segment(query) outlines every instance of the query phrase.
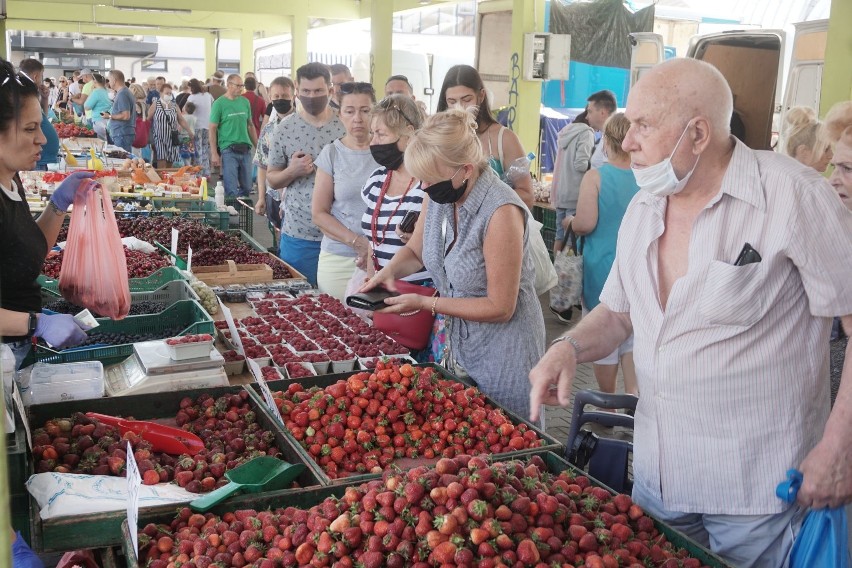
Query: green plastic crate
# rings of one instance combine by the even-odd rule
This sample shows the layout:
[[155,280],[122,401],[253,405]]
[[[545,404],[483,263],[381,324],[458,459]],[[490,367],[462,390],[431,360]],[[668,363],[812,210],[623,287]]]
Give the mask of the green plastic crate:
[[[214,324],[210,317],[196,300],[183,300],[157,314],[135,316],[119,321],[107,320],[99,320],[98,331],[109,333],[129,333],[138,334],[157,333],[170,328],[180,327],[182,330],[179,335],[214,333]],[[100,361],[106,366],[120,362],[133,353],[133,344],[125,344],[101,347],[91,347],[61,351],[57,351],[43,346],[36,346],[35,357],[37,361],[51,363],[61,363],[96,360]]]
[[[153,216],[162,215],[160,216],[171,217],[178,216],[198,221],[220,230],[228,230],[230,221],[230,217],[227,211],[222,211],[218,210],[214,201],[210,200],[204,201],[165,201],[155,202],[155,210],[150,214]],[[181,213],[170,211],[163,211],[161,210],[168,207],[174,207],[180,209]]]
[[[168,307],[181,300],[193,300],[200,301],[197,294],[185,280],[176,280],[166,283],[155,291],[147,292],[131,292],[131,304],[145,301],[162,302]],[[43,288],[42,293],[43,303],[49,303],[59,298],[58,292],[54,292]]]
[[[151,292],[157,290],[169,282],[181,280],[186,281],[186,277],[176,268],[172,266],[167,266],[156,271],[147,277],[129,279],[130,292]],[[40,275],[36,280],[41,286],[43,292],[51,293],[55,296],[62,296],[59,292],[59,280],[48,277],[44,275]]]
[[239,219],[239,229],[249,234],[253,234],[254,206],[254,200],[248,197],[241,197],[237,198],[233,197],[226,197],[225,204],[232,206],[237,210]]
[[544,226],[544,228],[556,231],[556,212],[554,209],[546,208],[542,208],[542,217],[540,221]]
[[[485,402],[495,408],[501,409],[515,426],[523,422],[543,440],[544,445],[536,448],[505,452],[500,454],[494,454],[494,459],[506,460],[550,450],[559,452],[562,447],[561,442],[543,431],[539,427],[504,408],[490,397],[485,396]],[[381,477],[381,474],[356,474],[336,479],[330,479],[313,457],[285,427],[284,431],[291,443],[300,453],[303,461],[310,466],[323,485],[350,485],[364,482]],[[295,382],[301,385],[306,389],[316,386],[324,388],[334,384],[340,380],[344,380],[363,371],[351,371],[347,372],[308,377],[297,379],[285,379],[267,382],[271,391],[286,391],[287,387]],[[432,368],[437,370],[444,379],[460,382],[468,386],[477,386],[472,381],[460,378],[453,375],[441,366],[434,364],[417,364],[417,368]],[[258,401],[263,402],[262,396],[256,383],[252,383],[246,387],[251,394],[257,397]]]
[[548,251],[551,251],[551,257],[555,240],[556,232],[555,230],[546,228],[541,228],[541,234]]
[[[307,509],[320,503],[330,497],[339,499],[343,497],[347,487],[343,485],[307,488],[298,493],[270,492],[257,495],[243,495],[215,506],[210,512],[216,515],[221,515],[227,512],[250,508],[259,511],[270,509],[292,507]],[[667,540],[677,547],[685,549],[689,554],[711,568],[732,568],[725,561],[685,535],[650,515],[658,531],[666,536]],[[167,511],[152,509],[140,511],[138,530],[148,523],[163,524],[168,525],[174,517],[174,508]],[[533,455],[539,455],[545,463],[546,470],[552,474],[556,474],[567,469],[573,470],[580,475],[586,475],[552,452],[539,452]],[[123,519],[121,526],[123,537],[122,548],[129,568],[142,568],[144,563],[139,562],[131,551],[131,543],[127,521]],[[527,460],[531,455],[514,457],[495,461],[507,461],[511,459]],[[590,477],[592,484],[608,488]]]

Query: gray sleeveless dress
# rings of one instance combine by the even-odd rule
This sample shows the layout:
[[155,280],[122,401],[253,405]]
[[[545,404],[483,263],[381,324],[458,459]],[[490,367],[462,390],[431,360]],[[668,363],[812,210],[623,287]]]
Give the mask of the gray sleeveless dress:
[[[529,251],[528,224],[525,230],[520,288],[516,308],[512,319],[505,323],[476,322],[447,316],[448,337],[447,341],[454,358],[478,384],[481,390],[505,408],[525,418],[529,417],[529,372],[544,354],[545,332],[542,310],[534,289],[535,270]],[[487,280],[483,249],[486,230],[493,214],[501,206],[509,204],[519,207],[527,214],[527,210],[515,192],[505,184],[488,168],[480,176],[465,202],[459,207],[458,238],[452,250],[444,256],[454,237],[454,205],[429,202],[424,230],[423,261],[442,297],[466,298],[487,296]]]

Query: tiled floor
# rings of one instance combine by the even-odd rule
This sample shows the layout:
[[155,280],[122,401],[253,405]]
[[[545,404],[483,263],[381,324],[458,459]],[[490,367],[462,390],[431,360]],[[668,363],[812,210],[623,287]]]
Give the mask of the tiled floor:
[[[547,432],[560,441],[566,441],[570,429],[571,409],[551,407],[546,411],[545,422]],[[547,293],[541,297],[545,323],[547,344],[579,321],[579,311],[575,310],[575,316],[570,325],[562,325],[549,310]],[[593,374],[592,364],[582,364],[579,369],[572,387],[572,393],[585,389],[597,389],[597,384]],[[273,239],[265,217],[255,215],[253,226],[253,237],[264,246],[271,247]]]

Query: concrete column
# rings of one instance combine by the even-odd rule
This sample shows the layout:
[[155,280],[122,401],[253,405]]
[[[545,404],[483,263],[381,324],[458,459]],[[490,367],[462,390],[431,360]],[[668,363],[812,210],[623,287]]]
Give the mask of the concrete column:
[[240,35],[240,74],[244,76],[246,72],[255,70],[254,53],[254,34],[253,29],[247,28],[242,28]]
[[852,2],[846,1],[835,1],[831,3],[825,61],[822,78],[820,108],[824,116],[833,105],[839,102],[852,99],[852,71],[850,71],[850,61],[852,61],[852,28],[848,24],[852,19]]
[[393,2],[382,2],[374,0],[371,4],[371,58],[370,81],[379,92],[379,86],[384,85],[384,81],[393,74],[392,69],[392,51],[393,45],[392,36],[393,14]]
[[309,20],[307,14],[301,13],[292,16],[291,35],[291,78],[296,82],[296,70],[300,67],[308,62],[308,46],[307,37]]
[[216,32],[205,35],[205,70],[206,74],[205,78],[211,77],[217,70],[218,66],[217,37]]
[[512,23],[511,38],[512,54],[508,66],[508,74],[510,78],[509,111],[509,128],[519,136],[524,151],[538,154],[541,92],[543,82],[523,80],[523,52],[524,34],[544,30],[545,0],[512,0]]

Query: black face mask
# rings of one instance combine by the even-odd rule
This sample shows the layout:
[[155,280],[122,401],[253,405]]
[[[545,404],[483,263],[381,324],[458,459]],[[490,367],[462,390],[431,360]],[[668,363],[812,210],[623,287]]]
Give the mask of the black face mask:
[[404,152],[397,147],[398,141],[392,143],[373,145],[370,146],[371,155],[376,162],[389,170],[396,170],[402,165],[404,157]]
[[[451,176],[451,178],[431,185],[424,190],[431,200],[439,204],[447,204],[457,202],[464,194],[467,188],[468,183],[468,179],[464,180],[459,188],[454,188]],[[452,176],[455,177],[462,168],[461,168]]]
[[277,113],[281,115],[289,113],[292,108],[292,101],[287,99],[278,99],[271,102]]
[[299,100],[303,109],[309,114],[316,116],[320,115],[326,108],[328,106],[329,100],[327,95],[321,95],[314,97],[300,96],[299,95]]

